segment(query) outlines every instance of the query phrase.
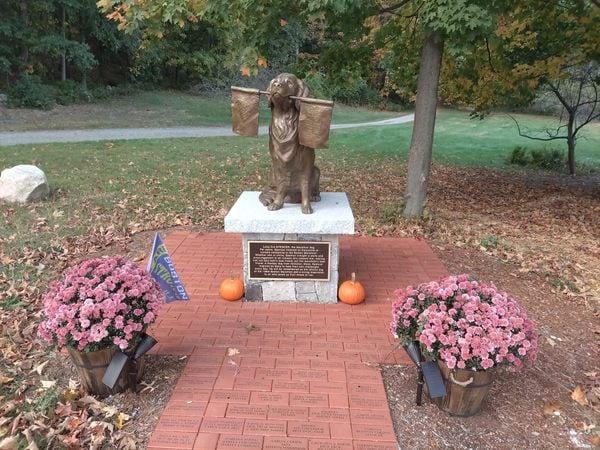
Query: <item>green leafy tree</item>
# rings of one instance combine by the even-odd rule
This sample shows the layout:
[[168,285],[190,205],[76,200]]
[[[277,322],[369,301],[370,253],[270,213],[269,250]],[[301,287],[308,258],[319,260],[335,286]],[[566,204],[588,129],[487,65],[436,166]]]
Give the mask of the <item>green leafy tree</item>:
[[[79,11],[87,3],[70,0],[57,1],[47,0],[38,0],[34,2],[27,0],[3,0],[0,5],[4,14],[0,20],[0,34],[7,45],[0,45],[0,55],[8,61],[9,68],[8,72],[13,75],[17,75],[25,73],[54,78],[56,71],[55,67],[60,67],[59,79],[66,80],[67,68],[67,63],[72,64],[75,69],[85,73],[95,65],[95,59],[86,43],[73,38],[71,31],[73,15],[78,15]],[[93,3],[88,2],[87,7],[93,7]]]
[[77,80],[85,82],[88,76],[93,76],[97,80],[122,81],[127,80],[129,72],[129,64],[138,49],[141,40],[134,34],[127,35],[117,29],[117,24],[109,20],[98,9],[94,0],[0,0],[0,76],[0,86],[7,86],[19,79],[29,75],[42,82],[53,82],[59,80]]

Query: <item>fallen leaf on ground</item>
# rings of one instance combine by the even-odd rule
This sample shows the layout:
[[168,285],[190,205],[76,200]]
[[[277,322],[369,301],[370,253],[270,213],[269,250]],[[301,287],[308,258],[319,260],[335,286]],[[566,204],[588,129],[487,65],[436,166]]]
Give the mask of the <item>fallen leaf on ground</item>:
[[588,401],[586,397],[585,393],[581,387],[577,386],[571,394],[571,398],[576,401],[576,402],[582,406],[586,406],[588,405]]
[[252,324],[248,324],[246,327],[246,331],[249,333],[253,332],[251,331],[256,331],[260,330],[260,328]]
[[553,402],[548,402],[544,404],[543,409],[544,414],[551,415],[560,415],[562,411],[562,409],[561,411],[562,406],[559,402],[551,401]]
[[40,375],[42,375],[43,370],[45,367],[49,362],[49,360],[47,360],[42,363],[36,366],[33,370],[39,374]]
[[124,427],[125,423],[125,422],[129,420],[130,416],[126,414],[120,412],[117,416],[116,425],[117,429],[120,430]]
[[1,441],[0,442],[0,450],[17,450],[19,446],[18,439],[16,436],[12,436],[6,438]]
[[584,422],[580,421],[575,422],[575,429],[586,432],[591,430],[595,428],[597,426],[594,424],[588,424]]

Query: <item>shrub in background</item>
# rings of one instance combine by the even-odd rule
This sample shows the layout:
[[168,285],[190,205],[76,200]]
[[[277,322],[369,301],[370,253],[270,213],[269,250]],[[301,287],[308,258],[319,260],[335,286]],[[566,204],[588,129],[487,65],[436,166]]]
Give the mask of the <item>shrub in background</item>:
[[85,85],[76,82],[72,80],[65,80],[57,85],[56,96],[56,103],[63,105],[68,105],[76,103],[88,103],[94,98]]
[[508,158],[508,163],[512,165],[529,166],[549,170],[561,170],[565,165],[565,156],[563,151],[556,149],[532,149],[528,151],[526,148],[519,146],[515,146]]
[[565,156],[563,152],[557,149],[534,149],[530,151],[531,155],[531,165],[541,168],[551,170],[559,170],[565,167]]
[[510,155],[508,160],[509,164],[514,165],[525,166],[529,164],[530,160],[527,154],[527,150],[520,146],[515,146],[512,151]]
[[7,102],[8,106],[13,107],[38,108],[47,110],[53,108],[55,96],[54,88],[48,85],[42,84],[39,78],[27,75],[25,75],[7,90],[8,101]]

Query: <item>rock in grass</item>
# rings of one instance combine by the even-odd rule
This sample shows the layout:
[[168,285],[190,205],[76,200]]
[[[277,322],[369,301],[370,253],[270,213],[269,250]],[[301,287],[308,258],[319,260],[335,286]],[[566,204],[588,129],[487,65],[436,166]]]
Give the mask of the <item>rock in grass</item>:
[[49,195],[49,187],[45,173],[37,167],[32,165],[19,165],[3,170],[0,175],[0,201],[26,203],[44,199]]

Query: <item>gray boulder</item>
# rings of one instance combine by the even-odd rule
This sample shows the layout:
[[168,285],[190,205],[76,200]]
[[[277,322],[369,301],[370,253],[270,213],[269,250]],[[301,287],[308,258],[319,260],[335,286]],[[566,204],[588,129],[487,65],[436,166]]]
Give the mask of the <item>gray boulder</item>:
[[49,188],[45,174],[42,170],[35,166],[31,165],[19,165],[3,170],[0,174],[0,200],[11,202],[25,203],[45,199],[49,194]]

